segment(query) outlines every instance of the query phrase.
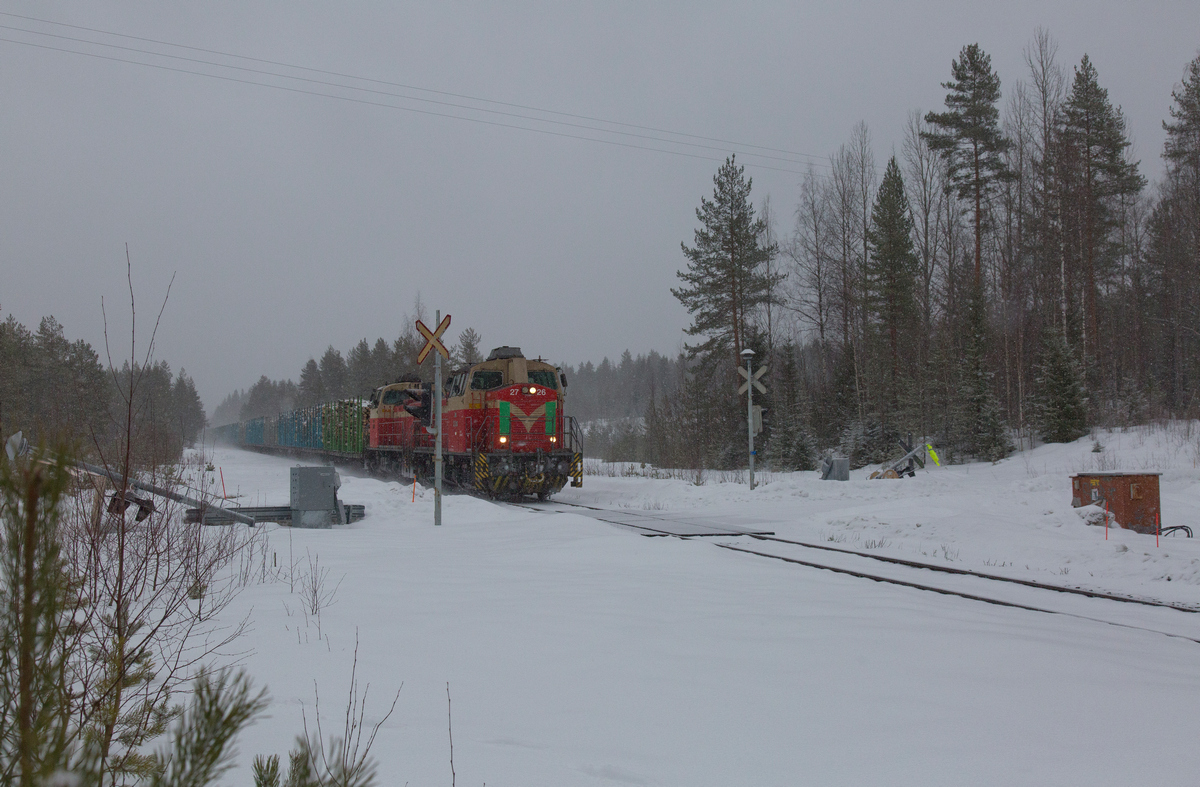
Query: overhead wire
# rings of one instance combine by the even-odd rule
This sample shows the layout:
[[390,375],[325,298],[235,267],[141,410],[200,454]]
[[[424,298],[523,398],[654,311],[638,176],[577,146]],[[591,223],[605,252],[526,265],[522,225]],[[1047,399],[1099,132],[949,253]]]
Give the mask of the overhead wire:
[[[298,81],[322,86],[356,91],[405,100],[416,101],[472,111],[482,112],[536,122],[565,126],[603,133],[618,134],[651,141],[682,145],[711,150],[726,150],[724,148],[698,143],[670,140],[629,132],[616,132],[576,123],[532,117],[504,111],[476,108],[434,99],[403,95],[380,90],[284,74],[241,66],[231,65],[166,53],[158,53],[136,48],[23,29],[0,24],[0,29],[39,35],[72,42],[105,47],[203,65]],[[770,160],[794,164],[805,164],[792,159],[756,153],[749,154]],[[80,54],[89,54],[75,50],[66,50]],[[120,61],[148,65],[137,61]],[[185,73],[199,73],[191,70]]]
[[[719,161],[720,159],[700,154],[677,151],[544,129],[538,129],[518,125],[408,107],[281,85],[274,85],[233,77],[120,58],[0,37],[0,42],[11,43],[48,50],[81,55],[106,60],[207,77],[220,80],[333,99],[341,101],[438,117],[467,121],[475,123],[603,144],[708,161]],[[755,163],[756,168],[788,173],[804,174],[800,171]]]
[[0,11],[0,15],[73,29],[160,45],[315,73],[429,93],[478,102],[608,124],[736,146],[747,149],[754,149],[823,161],[824,156],[677,131],[543,108],[522,104],[502,101],[351,74],[233,53],[89,27]]
[[[644,142],[722,152],[729,148],[677,139],[672,139],[517,113],[404,94],[198,58],[0,24],[0,29],[90,46],[100,47],[203,66],[284,80],[290,80],[323,88],[352,91],[404,101],[420,102],[468,112],[489,114],[526,122],[572,128],[599,134],[635,139]],[[240,55],[9,13],[0,12],[4,16],[170,47],[407,90],[413,90],[528,111],[694,139],[731,144],[742,148],[742,155],[798,166],[828,166],[825,162],[802,161],[752,151],[757,150],[783,153],[789,156],[811,156],[803,153],[638,125],[417,87],[409,85]],[[403,111],[628,148],[705,160],[721,160],[715,157],[659,147],[455,114],[354,97],[208,72],[12,38],[0,37],[0,42],[10,43],[157,69]],[[746,162],[756,168],[798,174],[803,171],[756,162]]]

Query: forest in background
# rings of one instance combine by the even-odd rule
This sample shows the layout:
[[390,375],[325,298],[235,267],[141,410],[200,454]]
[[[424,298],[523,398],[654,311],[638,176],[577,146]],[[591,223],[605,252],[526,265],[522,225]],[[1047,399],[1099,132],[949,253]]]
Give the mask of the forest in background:
[[1067,72],[1049,33],[1039,30],[1023,53],[1027,72],[1003,91],[986,53],[971,44],[952,63],[944,111],[910,113],[902,148],[884,163],[875,154],[869,128],[861,122],[823,168],[809,167],[797,203],[785,220],[767,197],[754,205],[750,181],[731,156],[715,175],[713,197],[701,199],[694,245],[682,244],[681,286],[673,292],[694,317],[685,351],[673,359],[653,354],[576,368],[570,411],[588,422],[591,452],[609,459],[682,467],[737,467],[746,464],[746,399],[736,396],[743,350],[753,350],[754,368],[767,364],[767,394],[754,397],[767,410],[758,444],[760,460],[777,469],[810,469],[827,450],[847,455],[855,468],[897,455],[899,438],[909,433],[928,439],[951,461],[1002,458],[1020,444],[1074,440],[1096,426],[1122,426],[1159,418],[1200,416],[1197,388],[1200,358],[1200,56],[1185,66],[1183,82],[1172,91],[1161,180],[1150,185],[1131,156],[1125,117],[1109,99],[1097,67],[1086,55]]
[[626,425],[610,444],[609,457],[676,466],[732,467],[745,463],[745,401],[734,394],[743,349],[769,366],[766,422],[760,452],[775,468],[813,468],[819,450],[842,451],[857,466],[887,459],[904,433],[927,437],[953,460],[1003,458],[1020,442],[1072,440],[1094,426],[1114,426],[1171,416],[1196,417],[1200,339],[1200,56],[1185,66],[1183,82],[1172,91],[1161,179],[1151,186],[1131,157],[1125,118],[1109,99],[1099,70],[1086,55],[1067,73],[1051,35],[1039,30],[1024,52],[1027,72],[1003,93],[988,56],[976,45],[965,46],[952,64],[944,111],[911,114],[902,148],[881,166],[867,126],[860,123],[823,169],[809,168],[787,231],[768,198],[754,207],[750,182],[731,156],[715,176],[713,198],[702,198],[693,247],[684,242],[680,287],[673,292],[693,315],[685,357],[674,361],[674,373],[659,379],[640,421]]
[[[760,457],[775,468],[812,468],[825,450],[844,453],[858,466],[887,459],[907,432],[928,439],[951,461],[1003,458],[1019,444],[1076,439],[1090,428],[1200,415],[1196,394],[1200,355],[1200,57],[1187,64],[1164,123],[1163,176],[1151,185],[1132,156],[1125,117],[1108,97],[1101,71],[1086,55],[1067,69],[1050,34],[1039,29],[1024,51],[1025,73],[1005,87],[978,45],[965,46],[951,64],[944,108],[909,115],[904,143],[884,162],[876,155],[870,129],[861,122],[824,166],[808,168],[797,204],[783,214],[767,197],[755,204],[750,180],[731,156],[715,175],[713,196],[701,199],[693,244],[681,243],[680,286],[672,291],[693,317],[684,351],[674,358],[654,353],[564,367],[569,380],[567,411],[583,422],[590,455],[680,467],[736,467],[746,463],[744,400],[736,395],[743,349],[754,351],[754,366],[768,365]],[[366,395],[374,386],[413,371],[419,337],[409,329],[394,341],[361,342],[344,356],[332,347],[306,364],[297,383],[263,378],[248,390],[232,393],[214,413],[214,423],[261,415],[330,398]],[[456,363],[479,357],[479,335],[469,330],[455,347]]]
[[[136,465],[176,462],[185,446],[199,439],[208,419],[192,378],[182,368],[174,375],[168,362],[149,358],[133,365],[126,359],[118,369],[106,368],[89,342],[67,339],[62,325],[52,316],[43,318],[36,331],[31,331],[11,315],[0,324],[0,436],[5,438],[20,430],[32,444],[57,445],[61,440],[85,457],[104,459],[114,455],[125,429],[128,415],[132,414]],[[127,407],[132,383],[132,411]]]

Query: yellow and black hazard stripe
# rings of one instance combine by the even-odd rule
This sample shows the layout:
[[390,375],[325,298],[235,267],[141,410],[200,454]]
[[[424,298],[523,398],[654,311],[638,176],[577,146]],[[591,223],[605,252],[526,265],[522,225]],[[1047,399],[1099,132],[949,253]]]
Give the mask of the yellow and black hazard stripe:
[[569,474],[571,478],[571,487],[583,487],[583,468],[582,464],[583,458],[581,453],[575,453],[572,458]]
[[487,456],[483,453],[477,453],[474,464],[474,484],[477,491],[483,492],[487,490],[487,481],[490,475],[490,470]]

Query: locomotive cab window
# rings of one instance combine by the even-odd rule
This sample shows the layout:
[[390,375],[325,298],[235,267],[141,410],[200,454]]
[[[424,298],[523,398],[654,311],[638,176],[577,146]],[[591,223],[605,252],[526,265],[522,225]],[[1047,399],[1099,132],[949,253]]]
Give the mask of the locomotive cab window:
[[382,405],[400,405],[404,403],[406,398],[404,389],[393,389],[384,392],[382,399]]
[[495,370],[481,370],[474,373],[471,382],[471,390],[488,390],[502,386],[504,382],[503,377],[503,372]]
[[528,379],[530,383],[551,389],[557,389],[554,370],[528,370]]

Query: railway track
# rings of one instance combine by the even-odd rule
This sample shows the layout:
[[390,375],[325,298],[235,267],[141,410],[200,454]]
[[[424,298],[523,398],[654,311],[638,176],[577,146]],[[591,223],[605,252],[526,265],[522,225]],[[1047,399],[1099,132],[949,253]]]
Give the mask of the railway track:
[[522,508],[547,513],[575,513],[654,536],[674,536],[690,540],[698,535],[752,540],[762,547],[715,541],[712,545],[728,551],[907,588],[1033,612],[1059,615],[1182,639],[1200,644],[1200,608],[1152,599],[1029,580],[788,539],[761,532],[734,532],[703,524],[714,532],[694,532],[686,519],[556,501],[545,503],[509,503]]

